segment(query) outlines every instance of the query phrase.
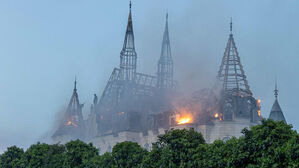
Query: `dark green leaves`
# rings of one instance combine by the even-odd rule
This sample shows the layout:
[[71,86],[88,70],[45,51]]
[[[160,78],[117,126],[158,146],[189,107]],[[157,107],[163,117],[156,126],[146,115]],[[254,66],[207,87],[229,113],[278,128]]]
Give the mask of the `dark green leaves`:
[[87,144],[78,140],[70,142],[64,145],[57,144],[51,145],[38,143],[33,145],[24,152],[23,150],[14,146],[7,149],[0,157],[0,168],[50,168],[54,167],[69,168],[196,168],[200,167],[211,168],[225,167],[232,168],[244,168],[275,167],[280,168],[291,167],[299,167],[299,136],[297,132],[293,130],[291,125],[288,125],[283,122],[277,122],[270,120],[263,120],[261,124],[242,131],[243,135],[239,138],[232,138],[226,141],[217,140],[211,144],[206,144],[201,134],[192,129],[188,130],[169,130],[163,135],[158,136],[157,142],[152,145],[152,150],[148,152],[135,142],[124,142],[116,144],[113,148],[111,153],[106,153],[100,156],[97,149],[91,144]]

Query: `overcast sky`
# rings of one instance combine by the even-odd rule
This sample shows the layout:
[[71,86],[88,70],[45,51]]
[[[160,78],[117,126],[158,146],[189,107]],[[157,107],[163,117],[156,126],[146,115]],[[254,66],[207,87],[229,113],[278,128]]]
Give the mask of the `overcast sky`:
[[[72,94],[74,77],[77,76],[80,101],[85,104],[84,111],[87,115],[94,93],[101,93],[114,67],[119,66],[119,54],[122,46],[128,15],[128,0],[24,0],[16,1],[2,0],[0,4],[0,138],[0,152],[9,146],[14,145],[25,147],[36,142],[50,131],[55,122],[55,116],[64,109]],[[169,23],[172,52],[175,65],[175,76],[183,88],[192,88],[192,90],[208,87],[213,83],[218,70],[228,37],[230,17],[233,17],[233,29],[235,40],[250,87],[255,97],[262,100],[262,115],[268,117],[274,98],[273,94],[275,75],[278,79],[279,95],[279,101],[287,121],[299,130],[298,116],[299,72],[299,20],[299,1],[259,0],[242,1],[238,0],[137,0],[133,0],[132,8],[136,50],[138,55],[138,71],[153,74],[157,71],[157,61],[160,54],[163,31],[165,24],[165,12],[169,11]]]

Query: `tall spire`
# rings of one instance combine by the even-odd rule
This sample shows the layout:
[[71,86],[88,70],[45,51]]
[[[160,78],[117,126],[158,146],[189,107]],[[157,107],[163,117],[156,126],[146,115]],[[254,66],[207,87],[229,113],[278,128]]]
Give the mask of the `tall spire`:
[[158,87],[161,88],[172,88],[173,86],[173,62],[171,52],[170,42],[169,38],[168,23],[168,12],[166,15],[166,23],[163,38],[162,45],[161,54],[160,58],[158,62]]
[[131,7],[132,5],[130,0],[130,6],[129,4],[130,9],[129,14],[127,26],[125,37],[123,47],[120,54],[120,62],[121,76],[123,80],[133,80],[135,79],[137,63],[137,55],[135,51],[134,38],[133,27],[131,9]]
[[275,80],[275,90],[274,88],[275,101],[272,107],[269,117],[269,119],[271,119],[275,121],[284,121],[286,124],[286,121],[281,108],[279,104],[278,99],[277,100],[278,95],[277,80]]
[[229,92],[233,94],[242,95],[252,95],[251,91],[250,91],[249,87],[243,67],[240,60],[239,54],[237,50],[237,48],[235,44],[232,32],[232,21],[231,19],[230,26],[230,31],[231,31],[226,47],[220,68],[218,72],[218,79],[223,82],[223,89],[225,92]]

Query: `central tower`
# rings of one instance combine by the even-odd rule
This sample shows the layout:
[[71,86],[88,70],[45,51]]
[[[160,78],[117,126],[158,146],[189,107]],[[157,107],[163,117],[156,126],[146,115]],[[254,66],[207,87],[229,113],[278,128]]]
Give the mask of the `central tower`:
[[232,20],[230,23],[230,32],[228,41],[226,47],[218,73],[217,78],[222,84],[221,110],[221,119],[225,120],[232,121],[240,119],[246,119],[252,122],[256,122],[260,120],[260,105],[258,100],[253,97],[249,87],[248,83],[240,58],[234,39],[232,31]]
[[218,72],[218,79],[223,82],[222,85],[224,92],[228,92],[235,95],[252,95],[251,91],[250,91],[249,87],[243,67],[241,63],[238,51],[233,37],[232,30],[232,20],[230,23],[230,33],[229,37],[224,54],[220,68]]
[[121,79],[124,80],[130,81],[134,81],[136,76],[137,59],[137,55],[135,50],[134,39],[133,27],[131,9],[131,7],[132,5],[130,1],[130,8],[127,26],[124,42],[123,47],[120,54],[120,67]]

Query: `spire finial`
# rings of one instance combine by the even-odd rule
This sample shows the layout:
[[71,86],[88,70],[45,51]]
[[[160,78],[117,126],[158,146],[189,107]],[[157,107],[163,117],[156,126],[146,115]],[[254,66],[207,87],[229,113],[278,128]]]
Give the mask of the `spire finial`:
[[130,11],[132,6],[131,0],[130,1],[130,5],[129,3]]
[[76,87],[77,83],[76,77],[75,75],[74,87],[74,91],[78,90],[77,89]]
[[231,16],[230,25],[230,31],[232,34],[232,18]]
[[168,21],[168,10],[166,13],[166,21]]
[[275,88],[274,93],[276,100],[278,96],[277,80],[275,77],[275,79]]

